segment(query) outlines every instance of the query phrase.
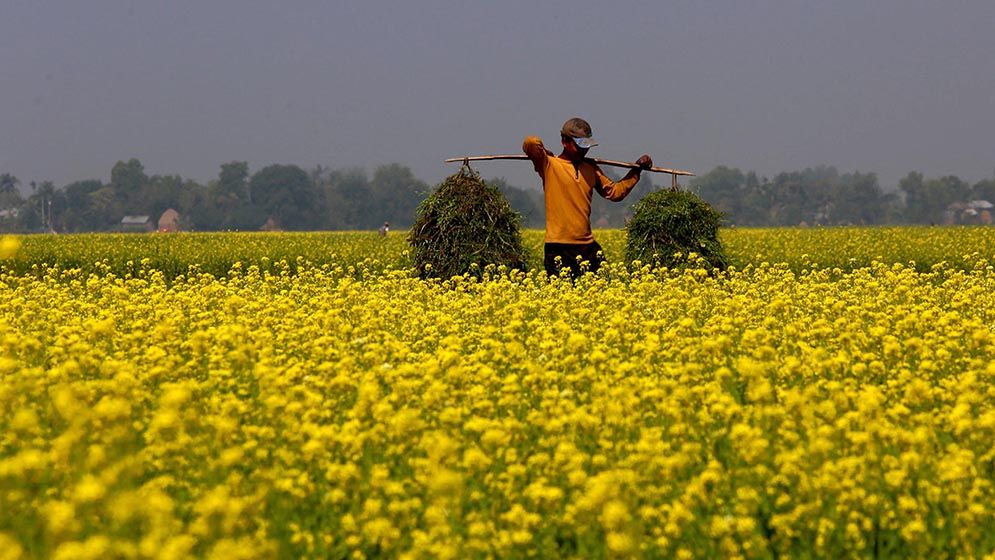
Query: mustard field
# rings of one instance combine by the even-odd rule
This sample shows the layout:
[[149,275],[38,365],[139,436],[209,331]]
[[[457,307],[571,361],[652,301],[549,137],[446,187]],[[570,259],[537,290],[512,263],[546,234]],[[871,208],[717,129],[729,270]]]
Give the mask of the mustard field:
[[[160,270],[168,279],[191,272],[225,276],[236,263],[245,267],[256,265],[261,271],[284,272],[287,268],[278,266],[285,259],[292,274],[301,266],[355,266],[362,263],[366,271],[380,272],[387,268],[401,269],[411,265],[405,232],[394,232],[383,238],[372,232],[271,233],[239,232],[231,233],[33,235],[19,238],[19,249],[0,264],[5,270],[25,274],[58,264],[62,269],[77,268],[86,273],[136,274],[142,267]],[[797,273],[809,268],[837,268],[846,271],[869,266],[875,262],[898,263],[926,272],[935,264],[970,270],[980,258],[995,259],[995,234],[989,226],[962,226],[958,227],[917,227],[770,229],[724,229],[719,232],[732,264],[741,269],[749,265],[785,264]],[[602,230],[594,232],[610,261],[622,262],[626,234],[621,230]],[[543,230],[524,230],[522,238],[531,256],[531,268],[542,268]]]
[[[228,234],[36,236],[0,239],[0,559],[27,558],[776,558],[995,558],[995,238],[984,228],[884,228],[807,230],[728,230],[722,235],[735,267],[722,274],[698,269],[656,270],[622,263],[623,232],[598,232],[612,264],[573,283],[533,272],[493,270],[444,282],[419,280],[408,268],[402,234]],[[526,241],[539,258],[541,232],[526,232]]]

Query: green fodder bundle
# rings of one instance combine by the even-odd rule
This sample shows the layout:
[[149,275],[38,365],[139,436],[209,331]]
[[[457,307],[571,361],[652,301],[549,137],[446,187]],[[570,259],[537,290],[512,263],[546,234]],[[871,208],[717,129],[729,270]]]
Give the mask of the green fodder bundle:
[[634,206],[634,215],[626,226],[627,234],[625,257],[628,262],[636,261],[674,268],[686,263],[690,254],[695,253],[706,261],[713,268],[726,269],[728,261],[718,237],[718,232],[723,216],[695,194],[678,190],[661,190],[649,194]]
[[448,278],[466,273],[476,265],[478,271],[489,265],[502,266],[515,269],[525,269],[527,255],[522,243],[520,228],[520,217],[511,207],[499,189],[487,184],[470,167],[465,167],[447,178],[419,206],[408,240],[412,248],[413,261],[422,277]]

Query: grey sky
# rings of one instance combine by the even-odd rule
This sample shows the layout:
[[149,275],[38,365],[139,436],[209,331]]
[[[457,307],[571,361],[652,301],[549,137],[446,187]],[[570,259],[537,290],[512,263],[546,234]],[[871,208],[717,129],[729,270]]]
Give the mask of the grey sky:
[[[574,114],[588,118],[601,145],[591,155],[628,160],[648,151],[658,163],[704,172],[721,163],[767,175],[825,163],[847,171],[877,172],[888,187],[911,169],[933,176],[956,174],[972,182],[995,173],[995,1],[918,0],[605,2],[263,2],[243,0],[87,1],[5,0],[0,5],[0,170],[29,181],[107,178],[115,161],[137,156],[150,174],[175,173],[202,181],[215,177],[221,162],[247,159],[253,172],[270,163],[372,167],[398,161],[432,184],[456,169],[441,162],[450,155],[518,152],[523,136],[532,132],[557,145],[559,125]],[[526,162],[490,162],[476,166],[486,176],[503,176],[522,187],[538,184]]]

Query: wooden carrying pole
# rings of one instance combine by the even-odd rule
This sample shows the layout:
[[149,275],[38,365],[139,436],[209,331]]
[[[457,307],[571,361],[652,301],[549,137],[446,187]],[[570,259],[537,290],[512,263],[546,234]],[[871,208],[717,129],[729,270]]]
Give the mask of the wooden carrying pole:
[[[528,156],[524,154],[512,154],[510,155],[498,155],[470,156],[459,158],[450,158],[445,160],[446,163],[497,160],[527,160]],[[637,168],[641,167],[635,163],[595,158],[588,158],[598,164],[632,169]],[[651,167],[644,170],[653,172],[666,173],[676,176],[692,176],[696,175],[692,171],[655,167]]]

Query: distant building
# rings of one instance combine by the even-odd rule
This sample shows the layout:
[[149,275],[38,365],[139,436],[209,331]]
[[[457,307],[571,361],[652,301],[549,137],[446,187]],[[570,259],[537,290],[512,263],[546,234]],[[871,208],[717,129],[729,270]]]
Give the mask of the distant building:
[[261,231],[270,231],[268,232],[277,231],[282,231],[276,219],[270,216],[266,221],[260,228]]
[[956,202],[949,204],[943,213],[942,223],[950,225],[959,224],[992,224],[992,211],[995,205],[986,200],[973,200],[966,203],[960,202]]
[[158,221],[158,231],[163,232],[174,232],[181,231],[180,224],[180,214],[175,210],[171,208],[163,212]]
[[154,231],[155,225],[149,215],[130,215],[123,217],[120,223],[120,230],[126,232],[147,232]]

